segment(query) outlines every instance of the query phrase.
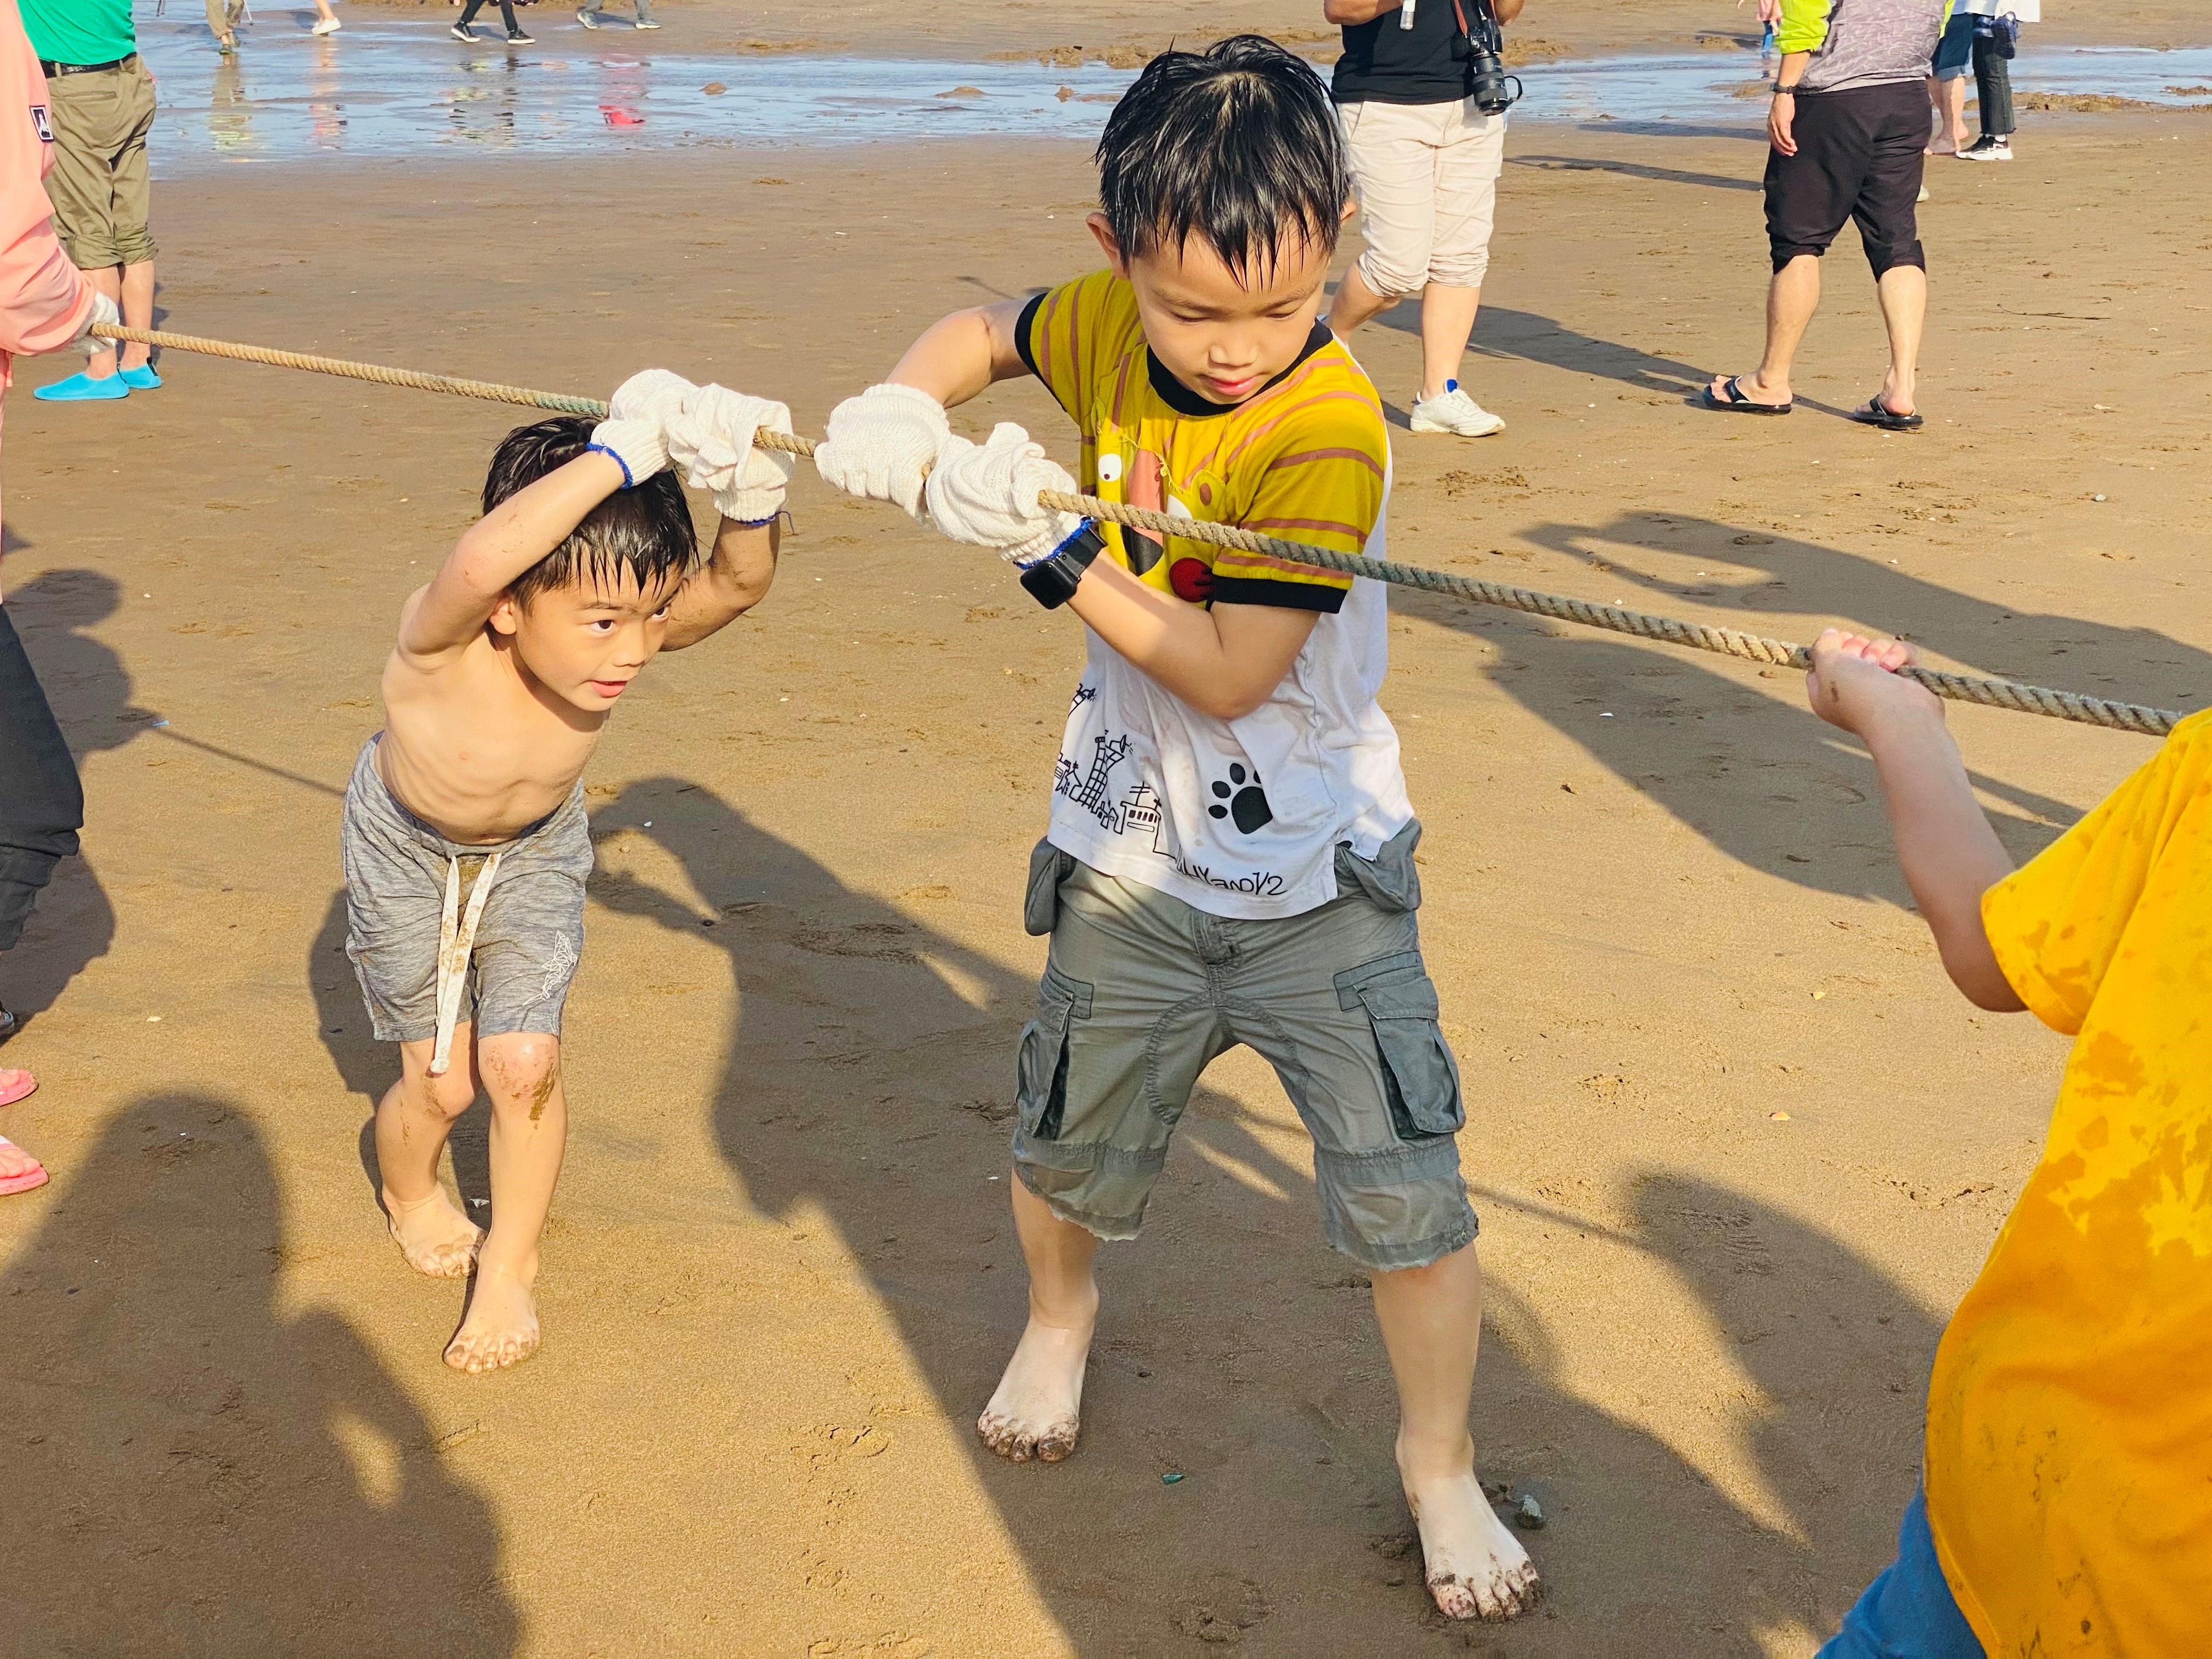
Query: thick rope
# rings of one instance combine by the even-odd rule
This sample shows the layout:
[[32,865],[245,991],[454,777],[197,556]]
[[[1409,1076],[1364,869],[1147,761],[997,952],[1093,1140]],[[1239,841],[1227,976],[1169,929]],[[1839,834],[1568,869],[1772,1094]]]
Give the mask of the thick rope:
[[[1176,516],[1076,494],[1046,489],[1038,499],[1046,507],[1123,525],[1582,625],[1779,666],[1809,668],[1810,651],[1803,645],[1393,562],[1376,560],[1224,525]],[[100,337],[389,385],[588,416],[605,416],[608,406],[600,400],[222,341],[96,323],[92,331]],[[2156,736],[2165,735],[2182,717],[2180,713],[2019,683],[1915,666],[1900,672],[1943,698]],[[756,434],[756,446],[811,459],[817,445],[805,437],[763,431]]]

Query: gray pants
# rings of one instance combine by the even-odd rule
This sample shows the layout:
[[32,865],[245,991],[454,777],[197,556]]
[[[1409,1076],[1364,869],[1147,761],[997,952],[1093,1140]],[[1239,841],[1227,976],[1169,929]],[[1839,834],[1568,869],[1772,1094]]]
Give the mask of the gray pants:
[[505,844],[480,846],[452,842],[393,797],[377,770],[374,738],[361,752],[345,798],[341,838],[349,917],[346,950],[356,969],[376,1041],[404,1042],[431,1039],[438,1031],[437,977],[449,872],[459,866],[459,888],[473,901],[473,884],[489,879],[461,994],[459,1019],[473,1022],[477,1037],[517,1032],[559,1035],[566,995],[578,963],[584,931],[585,886],[594,860],[580,784],[556,811]]
[[[650,21],[651,17],[650,0],[635,0],[635,17],[641,22]],[[582,9],[596,15],[602,12],[606,0],[585,0]]]
[[1058,1215],[1106,1239],[1134,1237],[1180,1116],[1205,1065],[1231,1048],[1249,1044],[1271,1064],[1312,1137],[1324,1235],[1333,1246],[1371,1269],[1424,1267],[1472,1243],[1478,1228],[1461,1176],[1455,1133],[1465,1123],[1457,1067],[1439,1028],[1437,992],[1423,965],[1414,911],[1420,900],[1412,856],[1420,828],[1413,823],[1369,862],[1338,848],[1339,897],[1306,914],[1275,921],[1219,918],[1136,882],[1105,875],[1044,843],[1033,858],[1027,925],[1052,937],[1036,1015],[1022,1034],[1013,1152],[1018,1176]]

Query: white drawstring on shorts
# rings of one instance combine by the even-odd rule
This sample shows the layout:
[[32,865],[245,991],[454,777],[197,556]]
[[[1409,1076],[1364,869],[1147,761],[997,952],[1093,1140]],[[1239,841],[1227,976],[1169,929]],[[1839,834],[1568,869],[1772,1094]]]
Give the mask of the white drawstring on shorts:
[[472,886],[465,918],[461,914],[459,900],[459,858],[449,855],[436,977],[437,1021],[434,1052],[428,1072],[438,1077],[448,1070],[451,1046],[480,919],[503,854],[491,851]]

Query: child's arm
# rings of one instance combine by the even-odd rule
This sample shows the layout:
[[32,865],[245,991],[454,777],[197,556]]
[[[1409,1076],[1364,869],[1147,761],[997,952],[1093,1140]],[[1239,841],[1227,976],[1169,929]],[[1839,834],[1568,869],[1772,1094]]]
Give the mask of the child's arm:
[[1975,1006],[1995,1012],[2018,1012],[2025,1006],[2001,970],[1984,927],[1981,905],[1984,894],[2014,868],[1976,801],[1958,750],[1947,730],[1941,702],[1923,687],[1892,672],[1912,661],[1911,647],[1896,641],[1873,641],[1830,629],[1814,643],[1808,698],[1820,717],[1861,738],[1876,763],[1904,874],[1954,983]]
[[459,651],[479,637],[505,589],[566,538],[599,503],[626,484],[625,466],[611,453],[592,450],[581,454],[507,498],[470,528],[403,617],[398,647],[403,656],[430,659]]
[[780,544],[777,520],[757,525],[723,517],[710,561],[687,580],[672,604],[663,651],[683,649],[712,635],[764,599],[775,574]]

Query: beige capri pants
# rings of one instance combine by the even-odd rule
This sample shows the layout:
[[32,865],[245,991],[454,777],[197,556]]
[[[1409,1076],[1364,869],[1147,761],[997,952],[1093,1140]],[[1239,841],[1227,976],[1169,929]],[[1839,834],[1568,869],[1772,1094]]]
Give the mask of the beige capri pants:
[[1377,296],[1394,300],[1415,295],[1431,282],[1448,287],[1479,288],[1486,275],[1498,177],[1503,170],[1505,115],[1483,115],[1468,100],[1433,104],[1402,105],[1370,101],[1343,105],[1340,111],[1359,202],[1365,248],[1358,264],[1363,280]]

